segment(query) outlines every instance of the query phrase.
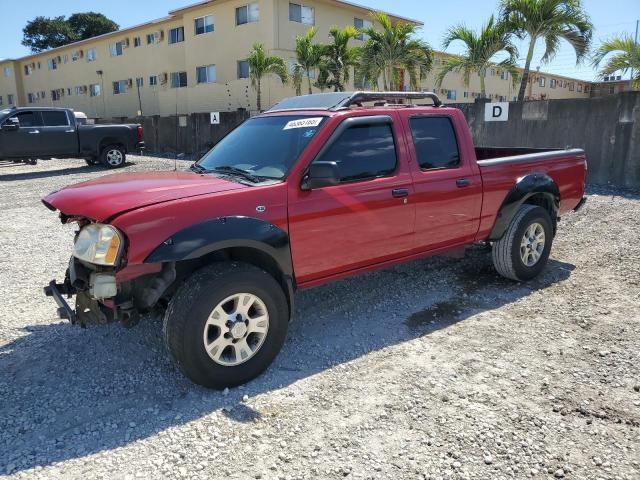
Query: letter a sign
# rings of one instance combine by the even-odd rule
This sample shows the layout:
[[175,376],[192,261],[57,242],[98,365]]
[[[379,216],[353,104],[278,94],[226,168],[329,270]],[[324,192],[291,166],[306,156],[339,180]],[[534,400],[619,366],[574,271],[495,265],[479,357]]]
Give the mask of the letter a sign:
[[220,124],[220,113],[218,112],[210,112],[210,124],[216,124],[214,125]]
[[504,121],[508,121],[509,106],[509,102],[502,102],[498,103],[485,103],[485,122]]

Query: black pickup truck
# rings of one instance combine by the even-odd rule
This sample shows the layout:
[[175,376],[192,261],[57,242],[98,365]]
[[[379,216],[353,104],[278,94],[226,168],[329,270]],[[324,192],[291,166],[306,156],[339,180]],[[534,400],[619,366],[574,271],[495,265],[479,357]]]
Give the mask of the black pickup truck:
[[24,160],[34,164],[38,159],[61,158],[84,158],[89,165],[103,164],[108,168],[119,168],[125,164],[127,153],[144,149],[143,128],[137,124],[107,125],[85,125],[78,122],[73,110],[58,108],[13,108],[0,111],[0,159]]

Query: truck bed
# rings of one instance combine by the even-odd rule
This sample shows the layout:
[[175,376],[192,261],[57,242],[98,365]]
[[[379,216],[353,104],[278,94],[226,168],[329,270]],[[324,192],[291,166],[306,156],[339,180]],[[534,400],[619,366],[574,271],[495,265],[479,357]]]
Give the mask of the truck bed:
[[580,149],[541,149],[510,147],[476,147],[477,162],[482,178],[484,193],[480,228],[478,234],[478,239],[484,239],[489,233],[496,220],[496,214],[499,210],[507,194],[520,177],[534,173],[549,175],[560,188],[560,203],[559,214],[564,214],[574,209],[582,200],[586,181],[587,167],[585,152]]

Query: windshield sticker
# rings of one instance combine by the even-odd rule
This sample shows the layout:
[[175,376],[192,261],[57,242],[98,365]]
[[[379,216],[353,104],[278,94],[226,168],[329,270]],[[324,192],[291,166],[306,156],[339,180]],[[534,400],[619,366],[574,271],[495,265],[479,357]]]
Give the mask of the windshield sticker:
[[316,127],[320,124],[324,117],[314,117],[312,118],[306,118],[295,120],[289,122],[284,126],[283,130],[302,128]]
[[310,138],[314,136],[316,132],[316,129],[312,129],[304,132],[303,137],[306,138]]

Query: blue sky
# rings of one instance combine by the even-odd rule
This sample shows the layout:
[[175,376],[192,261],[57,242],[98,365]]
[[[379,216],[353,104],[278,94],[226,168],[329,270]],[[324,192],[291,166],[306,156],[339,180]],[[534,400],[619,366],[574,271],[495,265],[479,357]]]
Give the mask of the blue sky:
[[[28,50],[20,44],[22,37],[22,28],[28,20],[39,15],[49,16],[68,15],[78,11],[99,11],[118,23],[124,28],[165,16],[169,10],[197,2],[194,0],[164,0],[142,1],[120,0],[84,0],[80,3],[76,0],[0,0],[0,29],[3,33],[3,41],[0,47],[0,58],[14,58],[29,54]],[[374,9],[380,9],[425,22],[421,34],[434,48],[441,49],[442,36],[449,26],[462,22],[473,28],[478,28],[497,8],[497,0],[362,0],[351,0]],[[640,18],[640,0],[583,0],[596,28],[595,43],[614,34],[623,32],[634,33],[636,20]],[[541,65],[541,69],[548,72],[591,80],[595,74],[589,65],[577,66],[570,46],[564,44],[553,62],[547,65]],[[539,65],[543,47],[541,42],[534,57],[533,68]],[[454,43],[448,51],[455,53],[460,49]],[[524,44],[520,48],[521,52],[527,51]]]

